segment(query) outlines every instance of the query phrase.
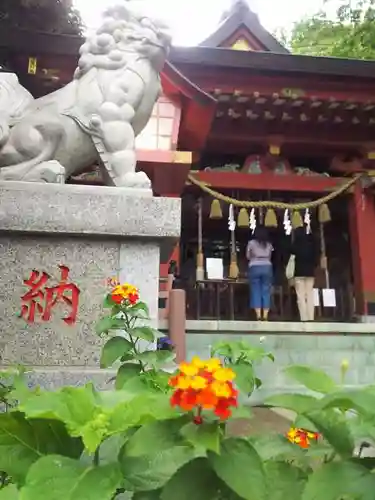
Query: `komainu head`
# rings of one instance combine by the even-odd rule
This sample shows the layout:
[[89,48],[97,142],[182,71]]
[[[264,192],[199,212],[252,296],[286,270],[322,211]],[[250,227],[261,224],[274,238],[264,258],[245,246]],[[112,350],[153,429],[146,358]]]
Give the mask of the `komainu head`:
[[148,59],[157,72],[161,71],[171,45],[171,37],[165,24],[142,13],[134,5],[138,2],[127,2],[126,5],[112,7],[105,12],[101,26],[94,34],[89,36],[80,50],[80,57],[77,69],[75,73],[75,79],[79,78],[93,68],[115,70],[126,66],[131,58],[135,55],[141,58]]

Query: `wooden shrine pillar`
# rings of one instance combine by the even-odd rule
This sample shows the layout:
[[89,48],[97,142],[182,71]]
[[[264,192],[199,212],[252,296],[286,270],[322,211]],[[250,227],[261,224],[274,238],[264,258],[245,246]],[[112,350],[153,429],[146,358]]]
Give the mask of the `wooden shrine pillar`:
[[[169,275],[169,271],[170,267],[172,261],[176,261],[177,269],[180,270],[180,243],[179,239],[173,248],[171,253],[166,261],[160,262],[159,273],[159,319],[167,319],[168,315],[169,305],[168,306],[170,292],[172,287],[173,277]],[[176,198],[180,196],[176,194],[163,194],[163,196]]]
[[349,218],[350,238],[352,258],[352,265],[354,277],[356,314],[362,316],[375,316],[375,195],[362,189],[360,183],[357,183],[354,189],[354,194],[351,196],[349,210]]

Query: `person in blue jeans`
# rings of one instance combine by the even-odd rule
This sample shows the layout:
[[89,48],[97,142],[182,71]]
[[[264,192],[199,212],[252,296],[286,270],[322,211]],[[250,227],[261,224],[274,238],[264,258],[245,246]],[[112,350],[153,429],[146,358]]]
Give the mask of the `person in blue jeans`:
[[256,314],[257,320],[268,320],[271,300],[271,290],[273,279],[273,269],[271,260],[273,248],[270,242],[267,228],[260,226],[255,230],[253,239],[248,242],[246,252],[246,256],[248,260],[248,273],[250,292],[250,308],[254,309]]

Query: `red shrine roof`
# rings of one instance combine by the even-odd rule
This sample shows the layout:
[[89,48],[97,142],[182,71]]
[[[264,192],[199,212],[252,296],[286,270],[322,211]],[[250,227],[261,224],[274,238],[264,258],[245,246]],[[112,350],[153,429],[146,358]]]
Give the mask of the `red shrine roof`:
[[323,75],[340,77],[365,78],[375,81],[375,61],[369,60],[346,59],[329,57],[298,55],[287,53],[283,54],[270,52],[233,50],[229,48],[216,48],[200,46],[196,47],[173,47],[169,60],[176,66],[185,65],[198,65],[204,68],[214,67],[225,71],[230,69],[239,70],[245,70],[249,72],[259,72],[283,76],[289,75],[294,76],[305,74]]
[[286,54],[290,52],[284,46],[261,25],[257,14],[252,11],[249,6],[247,0],[232,0],[232,5],[228,12],[224,13],[221,23],[216,31],[198,45],[205,47],[218,48],[216,47],[239,48],[236,50],[248,50],[265,51]]
[[185,144],[189,149],[198,150],[202,148],[205,143],[215,117],[216,112],[217,100],[211,95],[204,91],[185,76],[171,63],[167,62],[164,67],[161,77],[164,94],[171,95],[177,93],[184,98],[184,110],[181,118],[180,133],[184,138]]

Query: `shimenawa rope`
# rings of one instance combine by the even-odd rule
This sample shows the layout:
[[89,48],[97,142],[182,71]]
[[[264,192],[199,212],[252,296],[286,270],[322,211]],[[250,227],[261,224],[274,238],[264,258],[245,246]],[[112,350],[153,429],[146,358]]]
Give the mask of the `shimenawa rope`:
[[237,207],[244,208],[271,208],[296,211],[301,210],[315,208],[329,202],[349,189],[364,175],[362,174],[357,174],[347,182],[325,196],[309,202],[301,203],[288,203],[269,200],[261,201],[250,201],[240,200],[227,196],[208,187],[207,184],[196,179],[193,174],[189,174],[188,178],[190,182],[198,187],[203,191],[210,195],[214,198],[228,204],[231,204]]

